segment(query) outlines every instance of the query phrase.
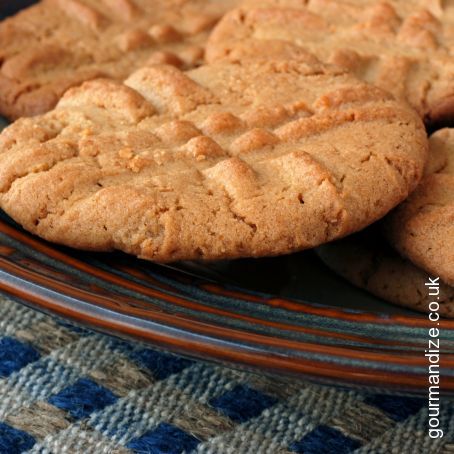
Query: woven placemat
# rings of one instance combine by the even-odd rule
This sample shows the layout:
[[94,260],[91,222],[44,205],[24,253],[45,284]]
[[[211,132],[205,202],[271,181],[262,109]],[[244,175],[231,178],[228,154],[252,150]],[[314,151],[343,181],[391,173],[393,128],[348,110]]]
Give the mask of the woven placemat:
[[441,425],[445,434],[443,438],[433,440],[427,435],[428,421],[427,399],[410,397],[380,395],[311,385],[282,378],[271,378],[194,361],[159,352],[137,343],[128,342],[75,327],[63,321],[31,310],[5,297],[0,297],[0,453],[147,453],[273,453],[336,454],[351,453],[454,453],[454,404],[444,399],[441,408]]

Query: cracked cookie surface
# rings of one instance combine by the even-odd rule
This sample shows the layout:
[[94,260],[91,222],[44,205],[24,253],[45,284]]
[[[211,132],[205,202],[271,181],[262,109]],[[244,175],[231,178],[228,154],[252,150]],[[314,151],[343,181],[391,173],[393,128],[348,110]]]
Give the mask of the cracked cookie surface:
[[436,132],[430,138],[431,150],[436,149],[438,154],[446,156],[443,165],[429,171],[413,194],[391,214],[386,223],[387,236],[394,247],[404,256],[423,269],[435,276],[439,276],[450,285],[454,286],[454,128],[447,128]]
[[281,54],[297,59],[302,52],[310,51],[322,60],[348,70],[361,79],[374,84],[390,92],[399,99],[408,101],[428,124],[433,126],[454,121],[454,2],[438,0],[264,0],[245,0],[239,9],[227,13],[211,34],[207,48],[207,60],[211,62],[221,59],[236,61],[251,55],[263,54],[270,55]]
[[[356,286],[361,288],[386,301],[423,312],[429,312],[429,305],[435,298],[429,295],[429,290],[425,283],[430,281],[428,273],[402,257],[388,244],[376,227],[373,227],[338,241],[318,247],[316,251],[321,260],[332,270]],[[438,302],[440,306],[440,314],[447,317],[454,318],[454,287],[440,281],[440,293]]]
[[297,62],[284,59],[251,60],[245,65],[221,62],[185,72],[168,65],[157,65],[142,69],[131,75],[124,84],[108,80],[89,81],[68,91],[53,110],[41,116],[19,119],[0,134],[0,205],[10,216],[29,230],[48,240],[82,249],[105,251],[117,249],[151,260],[216,259],[276,255],[309,248],[360,229],[380,218],[409,195],[420,179],[427,155],[427,137],[422,123],[416,113],[381,90],[309,57]]
[[97,77],[109,77],[122,80],[137,69],[148,64],[165,63],[184,68],[191,68],[199,65],[203,62],[204,47],[209,32],[220,17],[237,4],[237,0],[216,1],[212,0],[42,0],[41,2],[0,23],[0,114],[12,119],[42,113],[52,108],[67,88]]

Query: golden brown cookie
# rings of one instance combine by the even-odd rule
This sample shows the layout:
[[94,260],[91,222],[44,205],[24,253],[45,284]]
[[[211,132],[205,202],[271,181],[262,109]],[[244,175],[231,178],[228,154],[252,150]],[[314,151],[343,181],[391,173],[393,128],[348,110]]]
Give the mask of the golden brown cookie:
[[100,250],[118,249],[150,260],[215,259],[282,254],[309,248],[360,229],[381,217],[408,196],[420,180],[426,159],[427,139],[422,123],[414,111],[382,91],[338,70],[328,68],[309,55],[306,60],[253,59],[245,64],[222,62],[183,72],[172,66],[158,65],[138,70],[123,84],[107,80],[95,80],[69,90],[53,110],[42,116],[20,119],[0,134],[0,206],[26,229],[52,241],[83,249]]
[[391,244],[404,256],[421,268],[434,275],[439,276],[447,283],[454,286],[454,129],[444,129],[433,134],[430,139],[431,149],[437,149],[439,154],[445,154],[446,158],[444,166],[426,175],[414,193],[401,205],[393,212],[386,222],[386,231]]
[[86,80],[104,76],[122,80],[139,67],[149,64],[164,63],[186,68],[197,66],[202,62],[205,44],[209,31],[224,12],[238,4],[237,0],[123,0],[42,0],[41,2],[0,23],[0,114],[12,119],[42,113],[52,108],[65,90]]
[[207,60],[211,62],[226,58],[234,62],[252,55],[284,55],[297,59],[301,52],[309,51],[325,62],[335,64],[354,73],[357,77],[372,83],[392,93],[399,99],[408,101],[430,125],[454,121],[454,3],[435,0],[271,0],[262,1],[251,0],[243,2],[242,8],[227,13],[213,31],[207,47]]
[[389,302],[423,312],[428,312],[430,303],[434,301],[438,303],[440,314],[447,317],[454,317],[454,287],[450,286],[442,281],[438,281],[440,292],[439,299],[429,293],[434,293],[426,283],[430,283],[429,278],[433,277],[407,260],[402,258],[396,251],[389,246],[375,226],[341,240],[321,246],[316,251],[318,255],[327,266],[353,284]]

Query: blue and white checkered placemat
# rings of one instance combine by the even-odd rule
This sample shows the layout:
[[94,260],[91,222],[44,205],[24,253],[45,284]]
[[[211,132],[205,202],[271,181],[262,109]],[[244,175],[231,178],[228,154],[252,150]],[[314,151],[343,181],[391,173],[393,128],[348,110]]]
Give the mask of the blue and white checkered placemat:
[[158,352],[140,345],[79,329],[56,319],[33,311],[0,296],[0,453],[117,453],[190,453],[296,453],[313,454],[374,453],[399,454],[454,453],[454,404],[443,400],[441,422],[445,434],[443,438],[434,440],[427,436],[427,399],[368,394],[310,385],[282,378],[271,378],[189,360]]

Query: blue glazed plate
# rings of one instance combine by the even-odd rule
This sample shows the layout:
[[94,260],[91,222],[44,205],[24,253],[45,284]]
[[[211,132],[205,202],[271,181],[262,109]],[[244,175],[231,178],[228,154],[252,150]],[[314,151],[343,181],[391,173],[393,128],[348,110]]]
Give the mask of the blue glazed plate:
[[[143,261],[121,254],[92,254],[56,247],[29,235],[2,214],[0,221],[0,286],[3,291],[34,308],[71,319],[79,324],[119,336],[146,342],[163,349],[194,357],[272,373],[289,374],[321,383],[423,393],[426,389],[428,364],[423,352],[428,345],[428,329],[432,326],[425,316],[396,309],[352,287],[329,272],[311,252],[286,257],[258,260],[245,260],[218,264],[214,267],[191,263],[172,268]],[[454,321],[440,322],[444,393],[454,392]]]

